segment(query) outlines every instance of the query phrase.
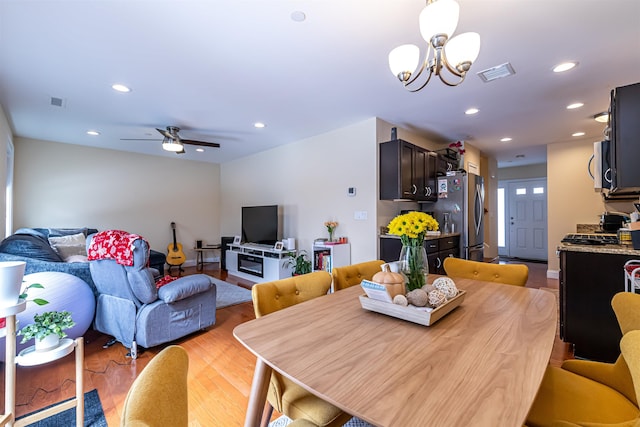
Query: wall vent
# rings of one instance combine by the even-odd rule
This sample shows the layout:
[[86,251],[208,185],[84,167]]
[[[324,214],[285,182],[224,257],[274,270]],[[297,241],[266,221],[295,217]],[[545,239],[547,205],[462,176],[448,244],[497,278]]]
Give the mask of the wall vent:
[[50,105],[52,106],[59,107],[63,107],[64,102],[62,98],[55,97],[51,97],[50,100]]
[[515,74],[515,71],[509,62],[503,64],[478,72],[477,74],[485,83],[488,82]]

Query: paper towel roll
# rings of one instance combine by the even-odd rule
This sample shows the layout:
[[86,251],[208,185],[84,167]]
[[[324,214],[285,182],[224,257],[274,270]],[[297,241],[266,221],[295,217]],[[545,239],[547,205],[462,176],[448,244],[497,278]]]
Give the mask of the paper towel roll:
[[286,240],[285,238],[285,243],[286,249],[290,250],[294,250],[295,248],[295,238],[287,238]]

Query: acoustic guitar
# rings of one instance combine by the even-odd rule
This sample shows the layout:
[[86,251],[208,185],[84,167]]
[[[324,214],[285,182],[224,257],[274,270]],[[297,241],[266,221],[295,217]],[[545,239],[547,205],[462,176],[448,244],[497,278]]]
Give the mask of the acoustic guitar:
[[168,244],[168,253],[166,259],[167,264],[171,266],[180,266],[186,261],[186,257],[183,251],[182,244],[176,242],[176,227],[175,222],[171,222],[171,225],[173,233],[173,244]]

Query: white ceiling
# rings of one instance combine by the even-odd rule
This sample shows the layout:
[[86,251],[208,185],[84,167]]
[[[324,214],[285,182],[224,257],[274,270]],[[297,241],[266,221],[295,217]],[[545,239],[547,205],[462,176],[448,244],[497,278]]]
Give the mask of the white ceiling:
[[[414,43],[424,47],[417,21],[425,0],[237,0],[183,1],[122,0],[64,1],[0,0],[0,102],[17,136],[175,157],[161,150],[160,141],[121,141],[125,138],[157,138],[156,127],[181,126],[181,137],[221,143],[222,147],[198,153],[190,145],[182,158],[220,163],[345,126],[374,116],[445,143],[462,139],[497,157],[500,167],[547,161],[544,144],[573,141],[572,132],[585,131],[584,141],[601,140],[604,126],[591,117],[607,108],[610,89],[640,81],[640,0],[460,0],[460,21],[457,32],[477,31],[483,40],[480,55],[463,85],[451,88],[434,79],[420,93],[407,93],[388,69],[387,54],[399,44]],[[476,72],[510,61],[517,74],[484,84]],[[561,74],[551,73],[551,67],[564,60],[580,61],[577,69]],[[109,87],[118,81],[133,88],[129,94],[116,93]],[[294,10],[307,14],[303,23],[290,19]],[[578,101],[585,103],[582,109],[566,110],[566,105]],[[63,98],[63,107],[50,106],[50,97]],[[469,106],[481,109],[476,116],[463,115]],[[94,138],[84,133],[91,128],[102,133]],[[266,122],[266,129],[254,129],[255,121]],[[514,138],[509,144],[498,142],[504,135]]]

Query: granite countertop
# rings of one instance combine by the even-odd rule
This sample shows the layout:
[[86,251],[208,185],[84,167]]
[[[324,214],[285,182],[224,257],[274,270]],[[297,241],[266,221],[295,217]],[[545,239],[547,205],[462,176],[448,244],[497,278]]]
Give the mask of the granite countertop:
[[[455,233],[442,233],[439,235],[429,235],[425,236],[425,240],[430,240],[444,238],[454,236],[460,236],[461,233],[457,232],[453,232]],[[383,238],[400,239],[400,236],[388,234],[382,234],[378,237]]]
[[577,244],[562,243],[556,248],[559,251],[584,252],[593,253],[614,254],[631,255],[640,257],[640,250],[635,250],[632,245],[611,244],[605,245],[591,245]]

